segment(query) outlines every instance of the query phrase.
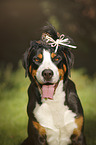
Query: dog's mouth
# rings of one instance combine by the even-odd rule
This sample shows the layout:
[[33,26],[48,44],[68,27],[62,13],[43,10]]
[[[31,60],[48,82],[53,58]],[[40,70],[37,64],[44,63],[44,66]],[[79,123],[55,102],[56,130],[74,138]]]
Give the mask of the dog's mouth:
[[56,84],[46,84],[42,85],[42,89],[41,87],[42,93],[42,99],[48,100],[46,99],[52,99],[53,101],[53,96],[55,92],[57,86],[57,82]]
[[49,81],[44,81],[46,82],[42,84],[38,82],[40,81],[38,81],[36,77],[35,80],[36,78],[36,83],[39,89],[41,96],[41,100],[47,100],[48,99],[53,100],[54,98],[53,97],[55,93],[57,87],[61,79],[61,76],[60,76],[58,81],[54,83],[55,82]]
[[36,81],[38,85],[41,95],[41,100],[45,100],[49,99],[53,100],[53,97],[55,93],[55,91],[58,85],[59,81],[56,83],[48,83],[50,82],[43,84],[41,84],[37,81]]

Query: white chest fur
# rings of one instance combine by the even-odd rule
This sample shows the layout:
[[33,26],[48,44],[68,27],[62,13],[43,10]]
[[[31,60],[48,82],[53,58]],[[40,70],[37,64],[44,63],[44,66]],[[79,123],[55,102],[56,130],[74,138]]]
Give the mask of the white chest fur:
[[54,95],[53,100],[49,100],[49,99],[43,102],[44,103],[40,106],[39,104],[36,104],[36,106],[34,110],[34,114],[36,118],[40,124],[41,126],[45,127],[47,136],[47,140],[49,145],[67,145],[72,142],[71,141],[70,138],[73,132],[74,128],[78,127],[77,126],[75,122],[75,118],[73,118],[77,115],[71,111],[67,106],[64,106],[65,96],[65,92],[63,90],[63,81],[60,81]]

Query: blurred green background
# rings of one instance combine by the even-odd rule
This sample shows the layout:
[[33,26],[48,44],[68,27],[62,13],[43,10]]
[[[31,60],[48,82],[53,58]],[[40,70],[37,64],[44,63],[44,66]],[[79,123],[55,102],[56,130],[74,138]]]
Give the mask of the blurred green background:
[[96,98],[96,47],[96,0],[1,0],[0,3],[0,145],[19,145],[24,139],[27,135],[27,115],[26,111],[27,101],[27,89],[30,82],[28,78],[26,80],[24,77],[24,70],[21,63],[22,56],[25,51],[29,46],[30,40],[39,40],[41,36],[42,28],[48,22],[54,25],[59,32],[69,36],[72,38],[78,47],[78,49],[72,51],[75,57],[75,61],[74,68],[72,72],[71,78],[76,84],[79,96],[83,106],[85,114],[85,132],[87,140],[87,145],[96,145],[96,104],[95,106]]

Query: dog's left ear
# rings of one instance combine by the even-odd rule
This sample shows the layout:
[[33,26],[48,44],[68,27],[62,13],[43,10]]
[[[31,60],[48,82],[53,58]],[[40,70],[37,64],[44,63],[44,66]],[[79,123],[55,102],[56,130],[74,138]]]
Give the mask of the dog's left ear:
[[[74,62],[74,56],[72,52],[70,51],[73,49],[75,48],[73,48],[66,46],[62,48],[64,49],[63,50],[66,61],[68,69],[68,75],[71,76],[71,72],[70,71],[73,66]],[[77,47],[74,42],[73,39],[72,39],[68,36],[65,37],[68,38],[69,42],[69,46],[71,45],[72,46],[76,48],[77,48]]]
[[68,76],[71,76],[71,71],[70,71],[73,66],[74,62],[74,56],[70,49],[71,48],[64,48],[64,51],[63,52],[66,60],[68,71]]

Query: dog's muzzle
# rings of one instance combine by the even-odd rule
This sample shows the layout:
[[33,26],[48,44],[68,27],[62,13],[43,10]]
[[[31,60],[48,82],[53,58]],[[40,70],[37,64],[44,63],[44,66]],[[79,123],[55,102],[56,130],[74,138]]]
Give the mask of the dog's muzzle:
[[42,72],[42,76],[43,76],[45,81],[50,81],[51,80],[53,75],[53,71],[50,69],[46,69]]
[[52,99],[55,87],[55,85],[53,84],[48,83],[51,81],[53,75],[53,71],[50,69],[45,69],[44,71],[43,69],[42,75],[44,79],[47,83],[43,85],[42,86],[42,99],[48,99],[46,98]]

